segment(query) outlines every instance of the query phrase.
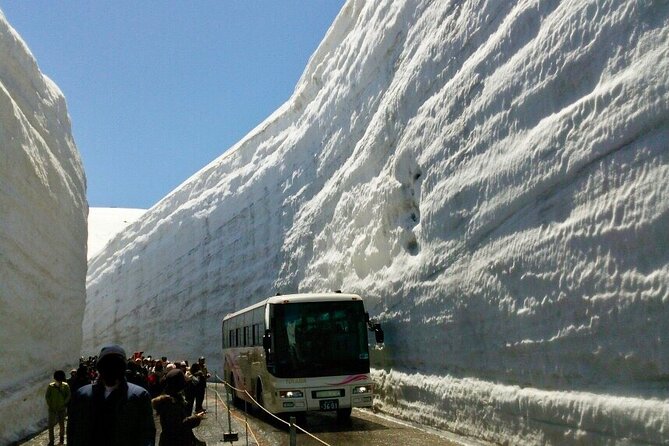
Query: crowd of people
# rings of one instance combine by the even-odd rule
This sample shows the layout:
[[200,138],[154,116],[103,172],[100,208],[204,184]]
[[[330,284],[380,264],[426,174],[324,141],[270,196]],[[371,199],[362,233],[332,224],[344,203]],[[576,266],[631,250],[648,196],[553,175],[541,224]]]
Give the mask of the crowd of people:
[[[169,371],[179,369],[183,372],[186,384],[184,391],[184,396],[189,405],[189,413],[193,413],[193,406],[196,412],[204,411],[203,404],[207,379],[211,376],[207,370],[205,357],[198,358],[197,362],[190,364],[187,360],[173,361],[164,356],[159,359],[144,355],[143,352],[136,352],[128,359],[125,374],[126,380],[147,390],[152,398],[159,396],[164,391],[166,384],[165,378]],[[99,356],[92,356],[87,359],[81,358],[79,368],[70,371],[71,378],[67,380],[71,390],[76,391],[80,386],[96,381],[98,374],[96,366]]]
[[[155,426],[153,415],[154,409],[161,425],[160,446],[203,445],[191,432],[199,424],[205,413],[204,403],[207,379],[210,378],[204,357],[189,365],[188,361],[170,361],[164,356],[159,359],[137,352],[128,358],[121,346],[113,345],[102,349],[99,355],[80,359],[78,368],[70,371],[70,378],[66,379],[65,372],[61,370],[56,371],[45,395],[48,409],[49,445],[53,445],[55,440],[55,426],[59,424],[61,445],[66,434],[70,445],[136,445],[146,446],[155,444]],[[68,418],[67,429],[64,429],[66,413]]]

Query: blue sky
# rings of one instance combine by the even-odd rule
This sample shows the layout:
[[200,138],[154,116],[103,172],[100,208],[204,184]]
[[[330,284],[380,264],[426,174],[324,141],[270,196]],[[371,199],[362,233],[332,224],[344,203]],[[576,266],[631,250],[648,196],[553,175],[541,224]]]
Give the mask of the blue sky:
[[241,0],[237,1],[159,2],[69,0],[54,2],[43,0],[0,0],[0,6],[10,24],[17,30],[32,51],[42,72],[54,80],[65,94],[75,139],[83,160],[87,176],[89,205],[93,207],[127,207],[148,208],[239,140],[289,98],[307,63],[343,5],[344,0],[262,1]]

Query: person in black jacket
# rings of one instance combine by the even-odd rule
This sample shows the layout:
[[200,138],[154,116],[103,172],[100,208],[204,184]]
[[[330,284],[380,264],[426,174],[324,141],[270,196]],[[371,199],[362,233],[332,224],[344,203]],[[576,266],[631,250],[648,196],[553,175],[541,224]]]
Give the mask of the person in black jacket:
[[72,429],[72,437],[71,446],[154,446],[156,433],[149,393],[144,389],[125,380],[126,363],[125,351],[118,345],[103,347],[98,358],[97,367],[100,376],[96,383],[84,386],[78,390],[71,417]]
[[206,384],[207,380],[210,376],[207,370],[205,363],[205,357],[200,357],[197,362],[198,366],[198,374],[199,380],[197,385],[195,388],[195,411],[199,413],[200,412],[206,412],[206,409],[203,408],[203,403],[205,399],[206,389]]
[[182,393],[186,386],[186,380],[183,371],[179,369],[174,369],[167,373],[165,380],[165,393],[153,399],[152,404],[160,418],[161,430],[159,442],[159,446],[198,446],[204,444],[194,436],[192,429],[199,425],[205,413],[198,413],[191,416],[187,413],[186,402]]
[[71,398],[68,404],[68,417],[69,417],[66,431],[67,435],[68,444],[72,444],[72,422],[75,404],[75,400],[78,390],[82,387],[91,383],[91,382],[88,376],[88,369],[86,365],[82,363],[76,371],[73,377],[68,382],[71,392]]

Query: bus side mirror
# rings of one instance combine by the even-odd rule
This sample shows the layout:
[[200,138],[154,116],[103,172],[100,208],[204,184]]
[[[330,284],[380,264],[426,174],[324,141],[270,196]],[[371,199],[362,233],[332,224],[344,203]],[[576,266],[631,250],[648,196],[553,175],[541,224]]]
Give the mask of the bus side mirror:
[[384,343],[384,333],[382,328],[381,327],[380,323],[377,323],[369,319],[368,313],[366,313],[367,323],[367,324],[369,331],[374,331],[375,335],[375,340],[377,344],[381,344]]
[[375,323],[374,326],[375,339],[377,344],[381,344],[384,343],[384,333],[379,323]]
[[263,336],[263,348],[267,351],[269,351],[271,348],[271,332],[270,330],[266,330],[264,335]]

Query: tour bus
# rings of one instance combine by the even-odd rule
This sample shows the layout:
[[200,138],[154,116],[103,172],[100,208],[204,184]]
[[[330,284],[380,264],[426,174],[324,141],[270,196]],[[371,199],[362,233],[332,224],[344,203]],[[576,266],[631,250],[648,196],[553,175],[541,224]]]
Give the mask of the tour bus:
[[336,292],[328,294],[306,294],[278,295],[228,315],[223,319],[222,330],[224,365],[224,377],[234,387],[241,390],[232,392],[237,405],[243,399],[252,402],[245,390],[261,405],[274,414],[298,413],[302,415],[310,411],[336,411],[339,418],[349,418],[353,407],[371,407],[373,384],[370,375],[367,330],[374,331],[377,343],[383,343],[383,332],[379,324],[370,321],[359,295]]

